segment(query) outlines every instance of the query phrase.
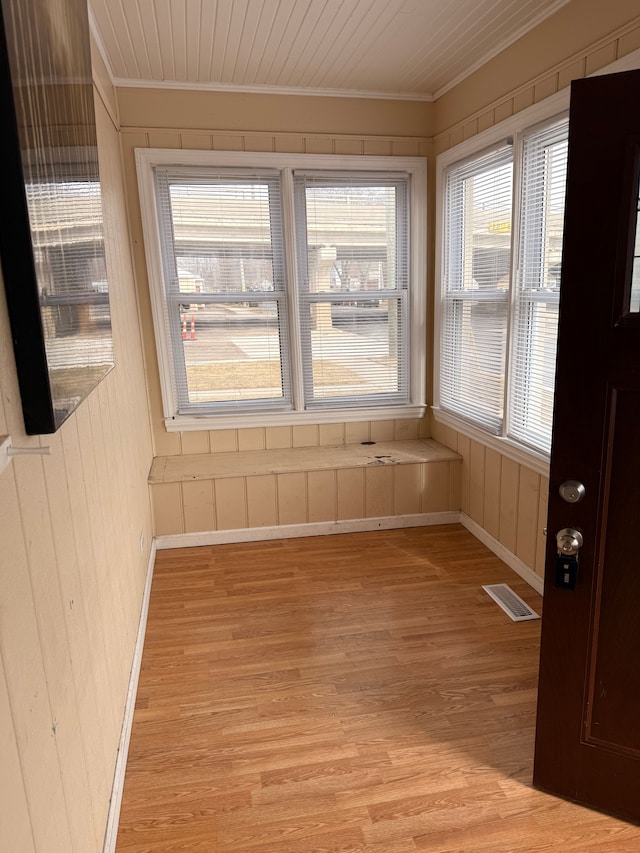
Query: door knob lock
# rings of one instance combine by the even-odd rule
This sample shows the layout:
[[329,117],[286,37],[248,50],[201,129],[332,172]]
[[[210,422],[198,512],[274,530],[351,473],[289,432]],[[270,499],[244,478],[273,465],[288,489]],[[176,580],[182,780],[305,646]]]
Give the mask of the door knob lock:
[[556,535],[558,554],[565,556],[577,555],[584,542],[583,537],[581,532],[572,528],[562,528]]

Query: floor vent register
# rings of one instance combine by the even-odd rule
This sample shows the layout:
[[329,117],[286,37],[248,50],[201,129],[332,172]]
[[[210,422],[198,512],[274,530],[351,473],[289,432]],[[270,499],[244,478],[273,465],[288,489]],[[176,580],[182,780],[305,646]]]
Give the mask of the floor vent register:
[[482,587],[489,596],[499,605],[501,609],[507,613],[512,620],[518,622],[538,619],[541,617],[528,606],[524,600],[518,596],[507,584],[501,583],[500,584],[486,585]]

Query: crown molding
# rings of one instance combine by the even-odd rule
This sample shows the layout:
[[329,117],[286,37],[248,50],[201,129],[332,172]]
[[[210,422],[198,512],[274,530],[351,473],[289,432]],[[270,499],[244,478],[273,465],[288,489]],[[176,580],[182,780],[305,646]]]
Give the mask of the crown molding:
[[112,83],[119,88],[161,89],[166,90],[215,92],[222,93],[325,97],[355,99],[395,100],[421,102],[431,102],[435,99],[432,94],[418,93],[393,93],[378,91],[311,88],[258,85],[251,86],[216,83],[192,83],[185,81],[130,79],[132,78],[113,78]]

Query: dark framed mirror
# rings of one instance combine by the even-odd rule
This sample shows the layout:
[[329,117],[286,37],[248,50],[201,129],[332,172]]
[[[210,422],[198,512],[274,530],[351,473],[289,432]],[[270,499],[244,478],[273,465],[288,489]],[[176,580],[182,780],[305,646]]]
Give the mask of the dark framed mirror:
[[0,168],[2,196],[0,207],[0,253],[25,425],[28,434],[53,433],[112,368],[114,362],[105,256],[87,9],[86,0],[0,0],[0,108],[3,118],[3,132],[0,136]]

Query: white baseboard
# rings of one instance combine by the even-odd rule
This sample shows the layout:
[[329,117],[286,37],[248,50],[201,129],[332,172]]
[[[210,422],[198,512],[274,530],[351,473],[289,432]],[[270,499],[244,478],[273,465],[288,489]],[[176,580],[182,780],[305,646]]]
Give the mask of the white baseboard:
[[523,562],[483,528],[462,511],[459,515],[460,523],[502,560],[537,592],[543,595],[544,579],[538,575]]
[[388,529],[438,525],[455,523],[459,522],[459,512],[453,511],[358,519],[251,528],[166,535],[157,536],[155,540],[158,549],[180,548],[233,543],[337,534]]
[[128,752],[134,713],[146,628],[152,579],[157,546],[154,540],[151,546],[142,601],[137,635],[131,669],[117,758],[116,762],[103,848],[103,853],[114,853],[116,843]]

